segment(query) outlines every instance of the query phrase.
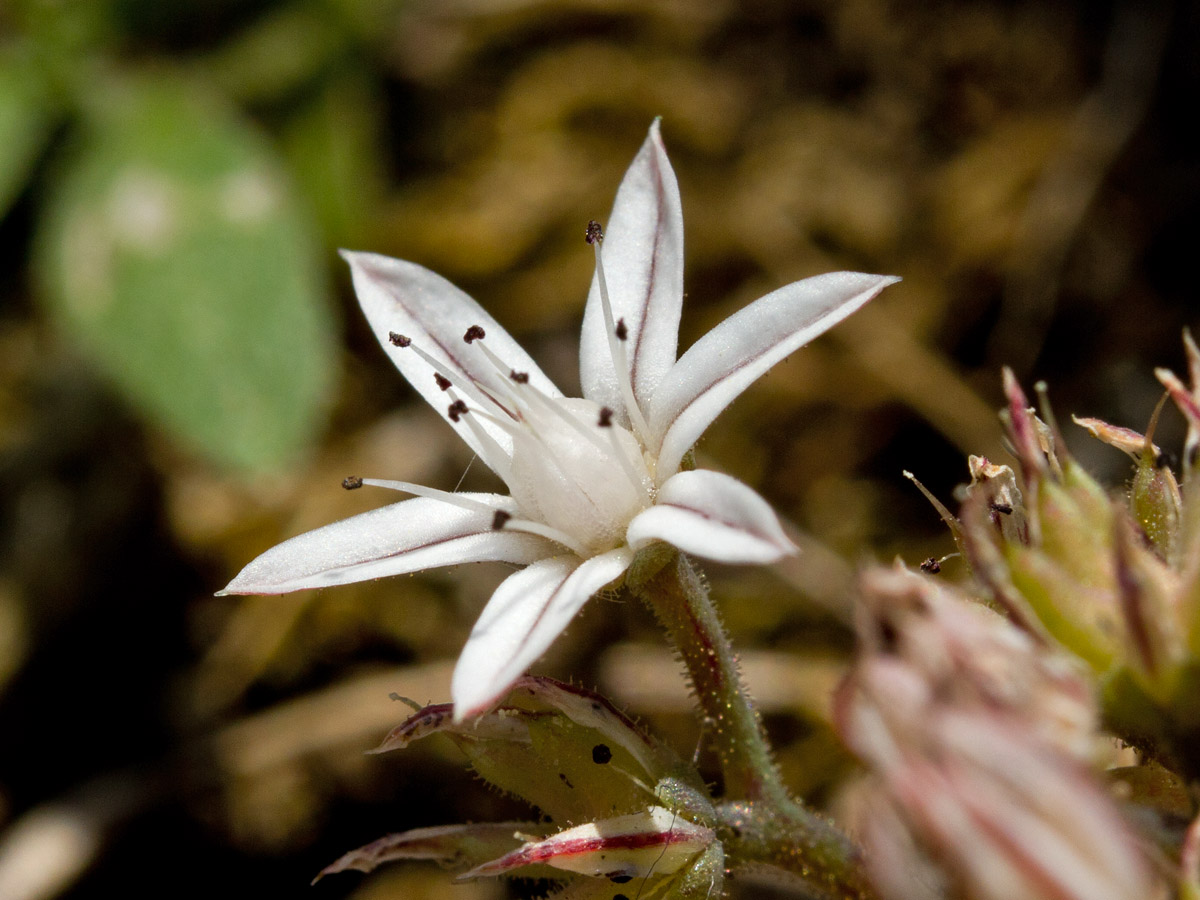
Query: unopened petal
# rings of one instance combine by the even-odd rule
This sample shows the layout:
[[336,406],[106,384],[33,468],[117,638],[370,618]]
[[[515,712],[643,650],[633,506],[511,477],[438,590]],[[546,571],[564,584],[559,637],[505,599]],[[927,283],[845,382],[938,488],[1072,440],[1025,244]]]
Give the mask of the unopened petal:
[[729,317],[695,343],[675,364],[656,390],[650,412],[650,428],[654,439],[660,442],[657,477],[661,484],[677,470],[681,459],[720,412],[754,381],[776,363],[857,310],[898,278],[842,271],[809,278],[778,289]]
[[711,829],[692,822],[665,808],[656,806],[642,812],[579,825],[542,840],[528,842],[502,857],[477,867],[462,877],[467,878],[502,874],[532,865],[545,865],[580,874],[612,878],[644,878],[654,874],[671,874],[680,870],[713,842],[715,835]]
[[[683,288],[683,222],[678,184],[667,157],[656,120],[619,187],[602,246],[606,280],[615,320],[623,320],[628,334],[625,345],[635,397],[645,410],[649,397],[675,361]],[[598,279],[594,276],[585,312],[580,355],[581,374],[584,396],[614,410],[624,422],[624,402],[612,360],[601,303]]]
[[[467,294],[440,276],[416,264],[371,253],[341,251],[350,266],[356,295],[377,339],[397,367],[421,395],[455,428],[464,441],[494,470],[504,469],[503,464],[474,433],[464,416],[451,420],[447,414],[451,401],[434,378],[435,370],[409,346],[398,346],[397,342],[404,338],[437,361],[452,375],[467,383],[494,384],[508,373],[499,373],[485,355],[463,339],[468,329],[477,326],[483,329],[488,348],[514,371],[528,375],[528,384],[550,396],[561,396],[559,391],[511,336]],[[487,431],[501,448],[509,448],[510,440],[502,430],[479,419],[477,425]]]
[[644,511],[633,519],[627,531],[627,543],[636,550],[656,540],[667,542],[690,554],[725,563],[769,563],[796,552],[796,548],[785,534],[774,512],[765,500],[745,484],[725,474],[704,470],[679,472],[668,480],[659,491],[656,505]]
[[528,666],[540,657],[592,595],[625,572],[634,554],[627,548],[620,548],[583,561],[573,554],[543,559],[510,576],[497,588],[473,629],[454,671],[451,690],[457,719],[473,717],[486,709],[507,692]]
[[515,504],[508,497],[490,494],[461,494],[464,498],[482,504],[478,511],[427,498],[415,498],[373,510],[300,535],[270,549],[248,564],[220,594],[279,594],[310,588],[319,588],[468,562],[493,561],[523,564],[545,557],[553,545],[542,538],[510,530],[493,531],[494,512],[515,513]]

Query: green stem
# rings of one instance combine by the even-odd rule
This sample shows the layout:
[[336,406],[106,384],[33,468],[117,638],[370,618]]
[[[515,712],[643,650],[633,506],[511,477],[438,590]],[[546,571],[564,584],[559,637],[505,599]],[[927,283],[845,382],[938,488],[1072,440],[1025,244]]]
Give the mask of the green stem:
[[851,842],[829,823],[796,801],[785,788],[759,716],[742,680],[735,654],[700,573],[681,555],[675,554],[664,561],[662,557],[642,559],[627,577],[627,586],[651,607],[686,667],[704,720],[705,730],[717,751],[724,780],[725,797],[735,800],[719,807],[722,837],[729,861],[769,866],[796,879],[812,897],[863,900],[872,896],[861,870],[858,852]]

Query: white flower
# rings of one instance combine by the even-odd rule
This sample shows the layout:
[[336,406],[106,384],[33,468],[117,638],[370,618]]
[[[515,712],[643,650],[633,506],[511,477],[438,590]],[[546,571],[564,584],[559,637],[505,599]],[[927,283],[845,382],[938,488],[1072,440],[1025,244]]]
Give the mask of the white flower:
[[295,537],[250,562],[223,593],[269,594],[341,584],[460,563],[491,560],[527,566],[501,583],[475,625],[453,675],[452,693],[458,718],[476,715],[493,704],[561,632],[588,598],[623,575],[638,550],[660,540],[689,553],[727,563],[768,563],[795,551],[766,502],[742,482],[714,471],[679,471],[685,455],[718,413],[771,366],[862,306],[896,278],[856,273],[835,273],[802,280],[769,294],[725,320],[676,360],[678,327],[683,296],[682,221],[679,192],[656,123],[620,185],[602,251],[598,225],[588,225],[597,263],[584,317],[581,342],[582,399],[565,398],[516,342],[471,298],[441,277],[413,263],[366,253],[345,253],[361,306],[382,346],[409,381],[507,485],[511,495],[444,492],[412,484],[371,480],[363,483],[398,489],[418,496]]

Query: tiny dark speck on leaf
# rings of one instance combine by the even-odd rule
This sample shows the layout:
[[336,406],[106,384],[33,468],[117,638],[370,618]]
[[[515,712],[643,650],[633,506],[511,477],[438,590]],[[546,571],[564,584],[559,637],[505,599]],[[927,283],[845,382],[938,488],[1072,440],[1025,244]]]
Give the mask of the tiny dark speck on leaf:
[[606,744],[598,744],[593,747],[592,753],[593,762],[599,765],[607,764],[612,758],[612,751]]

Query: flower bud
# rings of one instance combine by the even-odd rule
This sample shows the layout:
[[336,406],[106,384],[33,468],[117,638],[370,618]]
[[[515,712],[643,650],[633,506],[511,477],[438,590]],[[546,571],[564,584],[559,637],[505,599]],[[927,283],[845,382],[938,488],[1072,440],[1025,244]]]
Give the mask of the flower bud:
[[[1095,742],[1095,708],[1079,667],[1001,618],[919,575],[893,571],[871,573],[863,579],[860,630],[866,652],[838,692],[834,717],[840,734],[873,773],[860,798],[858,831],[865,845],[867,864],[879,893],[889,900],[941,896],[942,889],[977,900],[1123,900],[1162,896],[1136,839],[1113,800],[1087,767]],[[910,872],[921,876],[914,890]]]

